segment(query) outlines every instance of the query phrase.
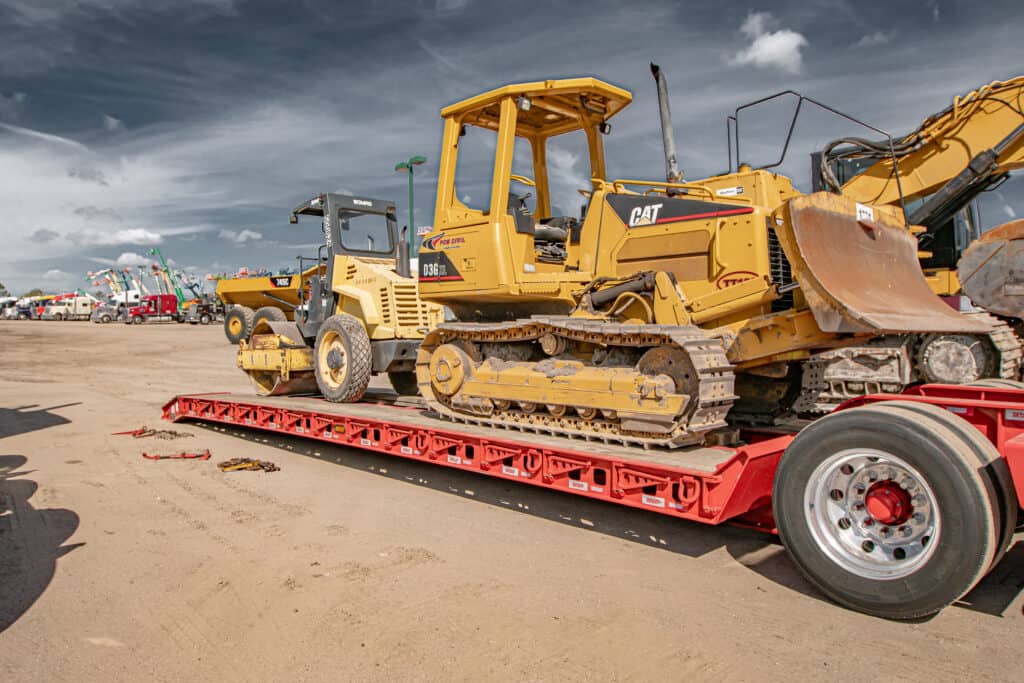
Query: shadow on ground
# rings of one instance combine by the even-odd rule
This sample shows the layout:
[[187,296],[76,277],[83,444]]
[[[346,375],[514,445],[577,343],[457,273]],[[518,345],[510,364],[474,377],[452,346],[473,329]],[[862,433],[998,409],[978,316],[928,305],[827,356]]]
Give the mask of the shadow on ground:
[[515,483],[470,472],[300,438],[233,426],[229,427],[197,421],[196,426],[349,467],[401,482],[471,499],[475,501],[690,557],[699,557],[722,547],[737,561],[767,579],[818,600],[827,601],[799,572],[789,560],[777,538],[766,533],[731,525],[713,526],[679,520],[654,513],[548,489]]
[[5,630],[19,619],[45,591],[55,574],[57,559],[83,544],[62,545],[78,529],[79,519],[78,514],[66,509],[35,509],[30,502],[38,487],[36,482],[23,478],[28,473],[20,471],[28,460],[22,455],[0,455],[0,633]]
[[36,405],[26,405],[13,408],[0,408],[0,438],[8,437],[61,425],[71,423],[69,419],[55,413],[54,410],[81,404],[76,402],[44,408],[40,408]]
[[[519,485],[469,472],[295,437],[236,427],[228,427],[196,421],[197,426],[307,456],[330,461],[398,481],[472,499],[476,501],[690,557],[697,557],[723,547],[737,562],[761,577],[795,592],[832,605],[831,601],[806,580],[789,558],[777,537],[762,532],[730,525],[710,526],[671,518],[654,513],[528,485]],[[955,606],[1000,617],[1024,588],[1024,542],[1018,542],[994,570]]]

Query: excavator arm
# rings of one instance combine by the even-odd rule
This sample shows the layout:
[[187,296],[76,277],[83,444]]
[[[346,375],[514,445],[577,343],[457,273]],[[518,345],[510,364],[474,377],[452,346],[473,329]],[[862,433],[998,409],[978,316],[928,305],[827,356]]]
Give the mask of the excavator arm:
[[[1024,168],[1024,75],[1005,81],[997,81],[955,98],[950,107],[925,119],[917,129],[893,143],[897,164],[895,169],[889,145],[856,138],[843,138],[832,142],[823,150],[822,180],[825,187],[861,202],[879,205],[899,205],[901,197],[907,204],[924,199],[907,217],[908,223],[933,228],[943,224],[978,194],[1003,181],[1011,171]],[[844,181],[835,172],[836,162],[858,161],[871,164],[862,172]]]

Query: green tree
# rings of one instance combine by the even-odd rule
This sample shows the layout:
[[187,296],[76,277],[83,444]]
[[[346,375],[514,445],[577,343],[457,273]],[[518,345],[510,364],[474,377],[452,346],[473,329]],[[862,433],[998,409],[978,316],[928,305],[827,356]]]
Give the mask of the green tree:
[[40,296],[44,293],[39,288],[34,288],[22,295],[23,297]]

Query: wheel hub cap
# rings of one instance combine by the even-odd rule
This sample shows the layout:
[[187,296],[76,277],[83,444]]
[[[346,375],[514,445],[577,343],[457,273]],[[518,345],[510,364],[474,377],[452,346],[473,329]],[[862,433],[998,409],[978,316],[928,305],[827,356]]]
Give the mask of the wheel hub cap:
[[907,491],[889,481],[874,484],[868,491],[865,497],[865,505],[868,513],[874,520],[883,524],[901,524],[910,517],[912,509],[910,497]]
[[813,472],[805,488],[805,515],[809,530],[819,548],[838,566],[855,575],[874,580],[893,580],[912,574],[927,562],[934,552],[940,533],[940,516],[935,496],[927,482],[915,468],[897,456],[874,449],[854,449],[839,452],[827,457]]
[[328,367],[332,370],[337,370],[342,367],[344,360],[341,351],[336,348],[332,348],[327,355],[327,361]]

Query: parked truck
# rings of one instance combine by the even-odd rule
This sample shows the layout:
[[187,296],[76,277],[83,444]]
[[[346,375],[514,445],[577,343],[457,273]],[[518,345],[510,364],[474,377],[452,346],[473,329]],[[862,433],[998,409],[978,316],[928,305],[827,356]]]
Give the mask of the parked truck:
[[98,303],[96,299],[87,295],[74,294],[55,298],[48,303],[43,312],[42,318],[46,320],[88,320],[94,307]]
[[178,297],[174,294],[152,294],[142,297],[139,305],[128,307],[125,324],[141,324],[147,322],[184,322],[184,315],[178,312]]

